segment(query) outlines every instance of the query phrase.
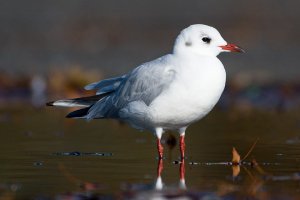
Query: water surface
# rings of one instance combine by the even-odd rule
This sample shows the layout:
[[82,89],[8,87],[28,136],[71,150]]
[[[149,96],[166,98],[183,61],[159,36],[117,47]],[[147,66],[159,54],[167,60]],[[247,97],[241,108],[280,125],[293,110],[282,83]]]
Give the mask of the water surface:
[[[147,132],[140,132],[115,121],[103,120],[87,121],[64,119],[67,110],[48,108],[39,110],[18,107],[16,108],[2,108],[0,113],[0,132],[1,136],[0,145],[0,197],[4,199],[65,199],[69,197],[76,197],[80,199],[98,198],[109,199],[145,199],[161,197],[169,198],[184,197],[191,199],[242,199],[246,198],[261,199],[296,199],[300,197],[300,155],[299,115],[295,113],[252,113],[244,115],[216,110],[207,117],[189,128],[186,137],[186,159],[184,165],[178,161],[179,153],[178,145],[174,146],[165,145],[165,158],[160,172],[157,157],[155,136]],[[258,137],[259,141],[245,161],[250,164],[253,159],[257,160],[258,166],[241,165],[238,169],[224,163],[231,161],[231,152],[233,145],[243,157]],[[163,136],[165,141],[170,139],[171,135],[177,137],[176,133],[168,133]]]

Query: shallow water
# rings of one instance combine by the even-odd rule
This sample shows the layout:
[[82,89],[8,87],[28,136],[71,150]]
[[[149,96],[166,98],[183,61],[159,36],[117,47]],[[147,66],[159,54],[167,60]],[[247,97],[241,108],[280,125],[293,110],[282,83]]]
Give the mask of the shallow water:
[[[184,164],[177,162],[179,154],[178,145],[174,146],[165,144],[165,158],[161,166],[161,177],[157,178],[159,173],[155,138],[149,132],[139,132],[127,126],[114,121],[104,120],[96,120],[88,123],[82,120],[72,120],[63,118],[67,110],[51,108],[46,108],[41,110],[25,109],[18,108],[1,109],[0,116],[0,132],[1,136],[0,145],[0,199],[66,199],[70,197],[80,199],[145,199],[163,197],[168,198],[207,199],[295,199],[300,198],[300,153],[299,114],[295,113],[252,113],[245,115],[232,112],[215,111],[201,121],[192,126],[187,130],[186,143],[186,152],[187,158]],[[243,158],[258,137],[258,142],[251,153],[246,159],[246,163],[240,166],[233,167],[227,164],[232,158],[231,152],[233,145]],[[173,133],[168,133],[163,136],[165,142],[173,136],[178,137]],[[163,184],[162,190],[158,190],[160,178]],[[253,159],[257,161],[258,165],[250,166]]]

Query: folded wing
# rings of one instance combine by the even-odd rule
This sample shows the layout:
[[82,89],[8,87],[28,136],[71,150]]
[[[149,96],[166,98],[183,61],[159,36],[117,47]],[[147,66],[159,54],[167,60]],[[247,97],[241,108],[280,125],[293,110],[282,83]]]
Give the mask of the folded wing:
[[90,109],[87,117],[88,119],[99,118],[118,118],[119,110],[125,107],[130,103],[135,101],[139,101],[143,102],[148,105],[165,90],[166,90],[174,79],[176,74],[176,72],[170,64],[168,55],[163,57],[155,60],[144,64],[136,68],[130,73],[125,76],[114,92],[99,101],[93,105]]
[[166,90],[174,79],[176,74],[176,72],[170,63],[170,59],[168,55],[144,64],[136,68],[128,74],[118,77],[104,80],[90,84],[84,87],[87,90],[96,90],[96,95],[93,96],[61,100],[50,102],[46,105],[52,106],[75,107],[84,107],[84,108],[71,113],[66,117],[75,118],[85,118],[89,119],[102,118],[119,118],[119,111],[127,106],[130,102],[142,102],[147,106],[165,90]]

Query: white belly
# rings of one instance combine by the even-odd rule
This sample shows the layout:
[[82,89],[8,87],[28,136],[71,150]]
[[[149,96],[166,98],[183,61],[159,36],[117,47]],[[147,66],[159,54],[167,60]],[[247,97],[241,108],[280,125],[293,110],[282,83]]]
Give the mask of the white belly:
[[150,104],[149,109],[152,123],[160,126],[166,129],[174,129],[184,127],[204,117],[214,106],[218,101],[224,89],[226,77],[226,74],[222,63],[218,60],[210,66],[191,66],[178,72],[176,79],[171,85],[169,89],[162,94]]

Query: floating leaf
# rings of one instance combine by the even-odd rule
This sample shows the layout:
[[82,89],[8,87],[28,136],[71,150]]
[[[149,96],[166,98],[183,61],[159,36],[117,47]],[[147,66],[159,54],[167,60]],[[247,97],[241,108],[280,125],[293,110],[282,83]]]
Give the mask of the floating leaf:
[[240,161],[240,155],[239,154],[235,148],[236,147],[233,147],[232,152],[232,164],[235,165],[239,165]]

